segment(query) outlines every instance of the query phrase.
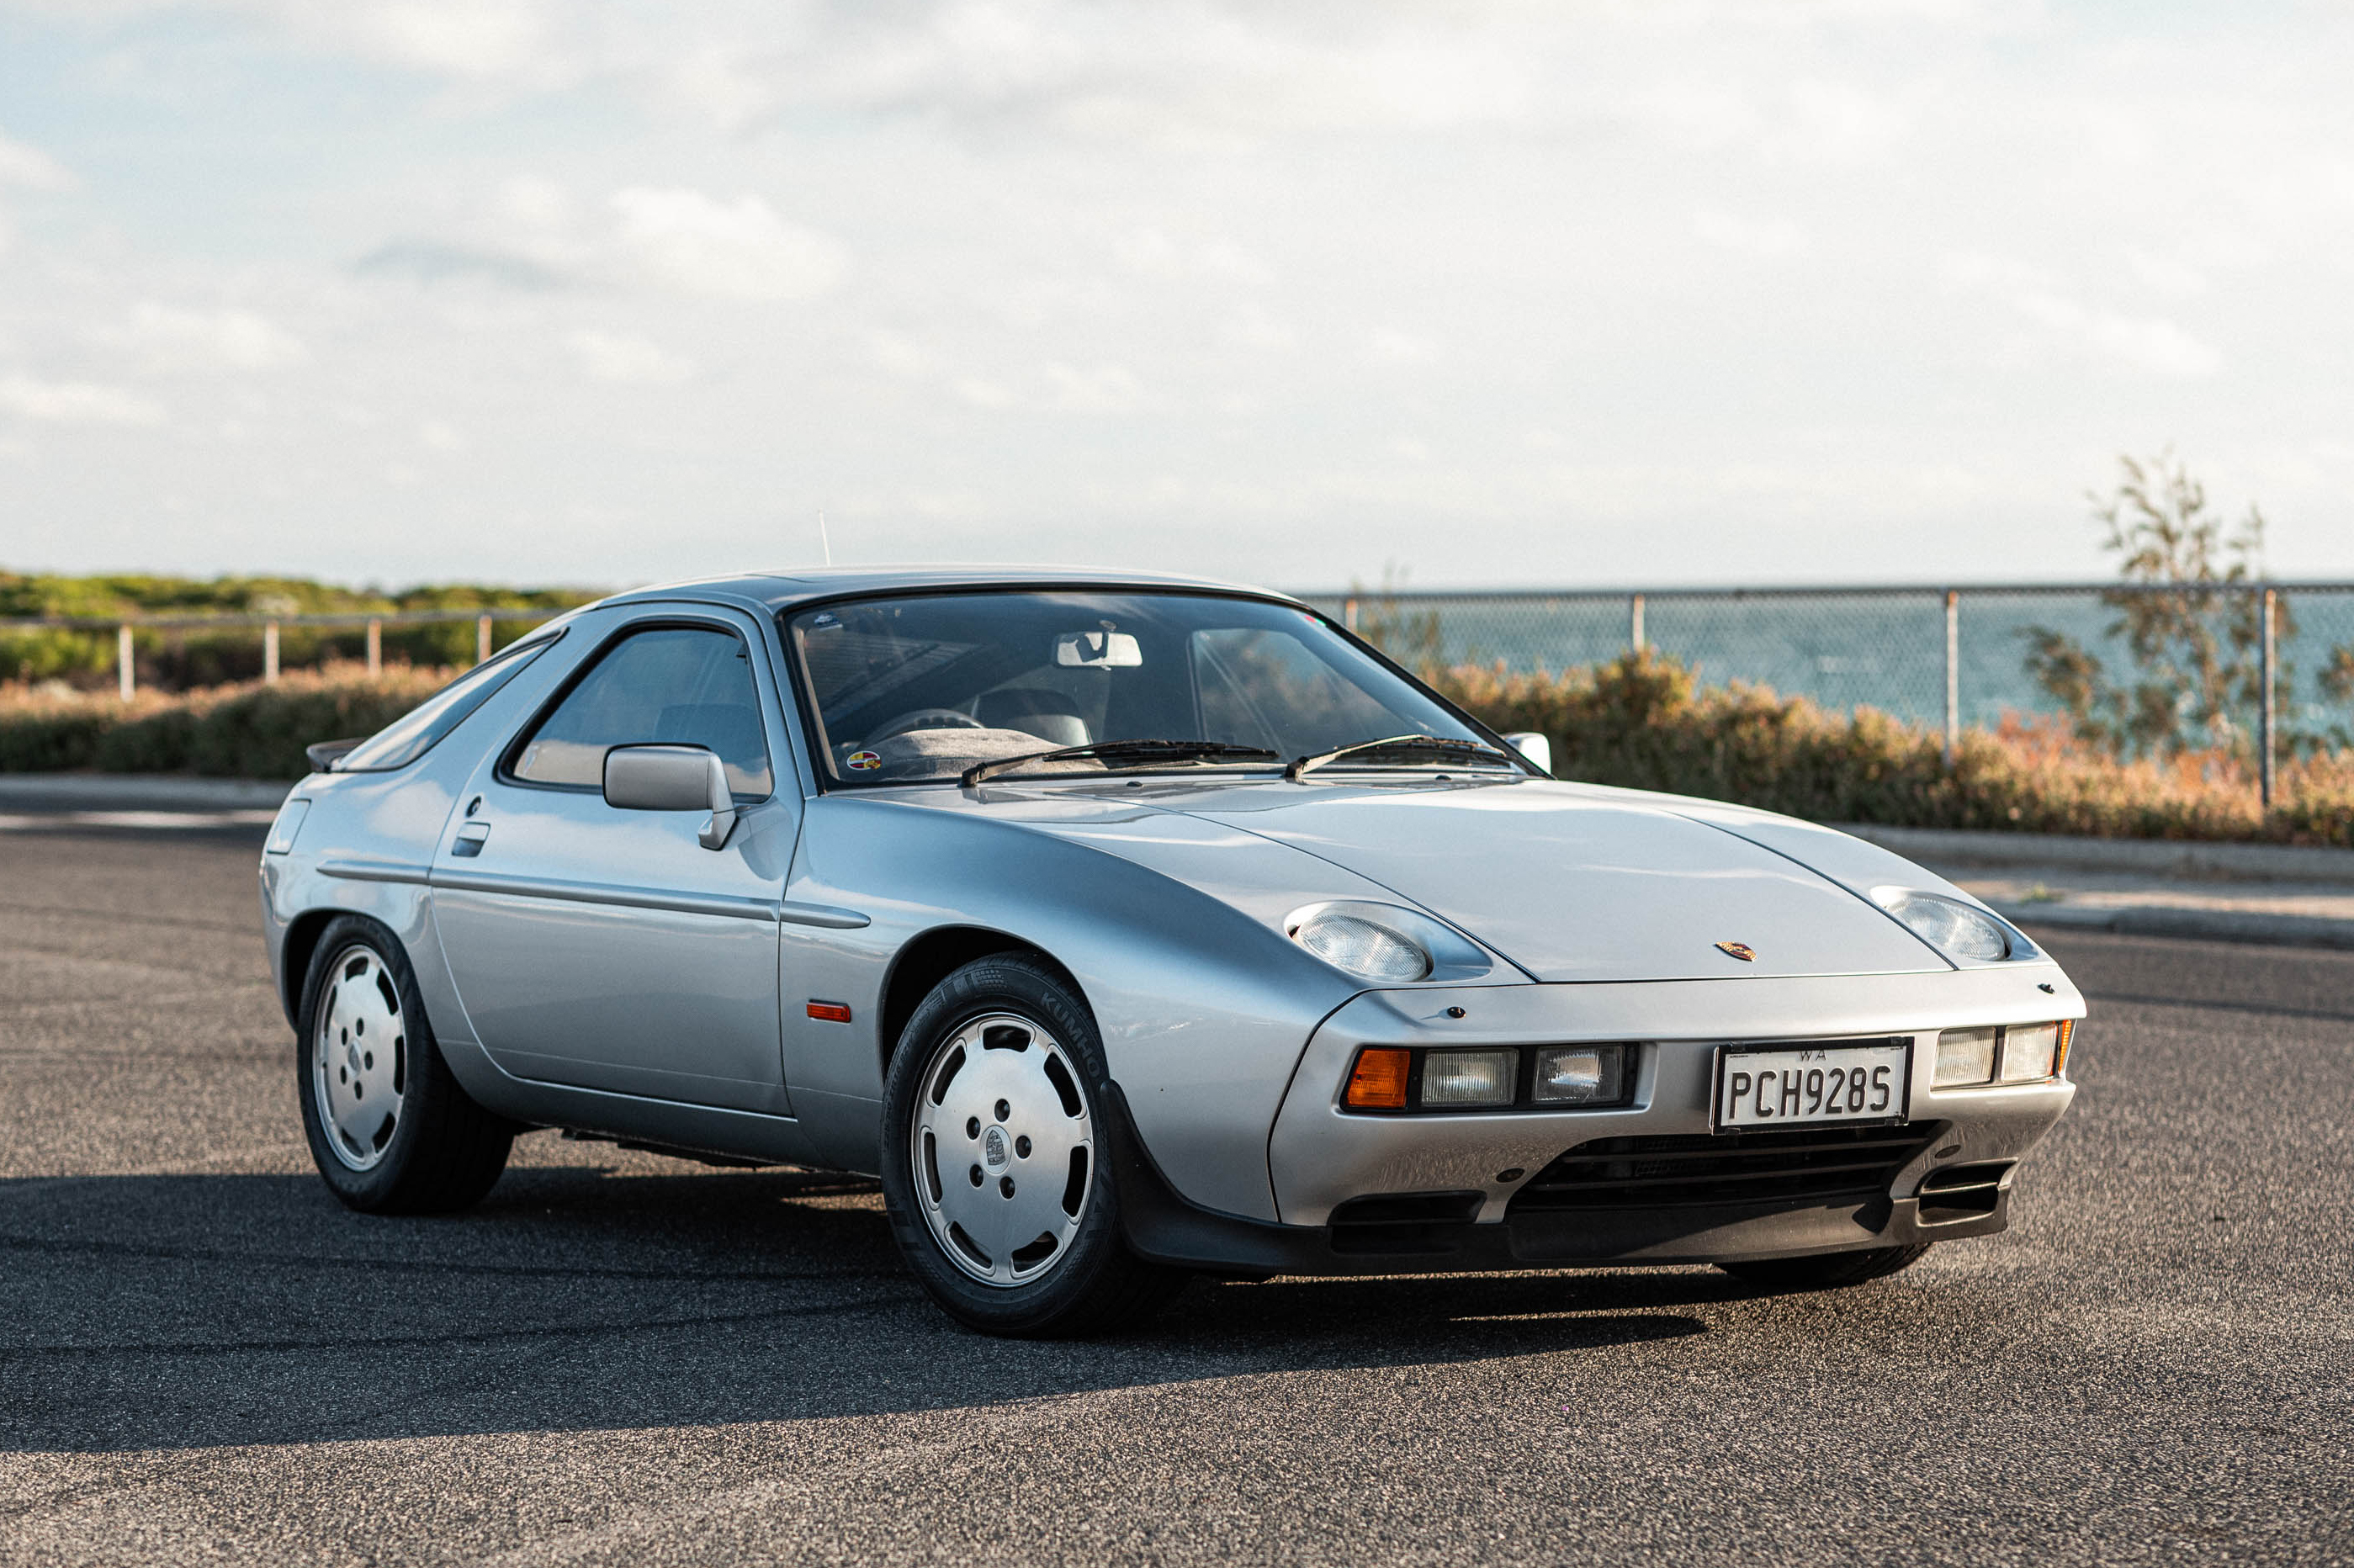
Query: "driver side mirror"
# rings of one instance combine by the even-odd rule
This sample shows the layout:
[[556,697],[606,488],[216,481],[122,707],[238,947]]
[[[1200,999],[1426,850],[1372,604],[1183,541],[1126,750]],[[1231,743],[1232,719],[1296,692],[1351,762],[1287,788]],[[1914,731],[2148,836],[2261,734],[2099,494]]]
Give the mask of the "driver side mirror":
[[601,791],[607,805],[619,809],[650,810],[708,810],[711,816],[699,831],[698,842],[714,852],[725,846],[736,823],[736,809],[723,763],[706,747],[680,745],[638,745],[610,747],[605,754]]
[[1553,762],[1549,740],[1545,735],[1538,732],[1514,732],[1504,735],[1502,738],[1542,772],[1550,777],[1553,771]]

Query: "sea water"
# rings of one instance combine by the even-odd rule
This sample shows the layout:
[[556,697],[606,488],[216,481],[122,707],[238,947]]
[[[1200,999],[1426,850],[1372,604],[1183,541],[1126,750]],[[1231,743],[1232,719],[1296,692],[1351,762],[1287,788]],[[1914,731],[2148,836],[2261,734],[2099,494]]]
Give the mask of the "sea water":
[[[1705,685],[1744,680],[1843,711],[1867,705],[1915,723],[1943,724],[1946,709],[1946,607],[1943,590],[1684,592],[1642,593],[1642,633],[1648,646],[1692,666]],[[1340,617],[1353,598],[1357,626],[1399,657],[1416,662],[1435,641],[1443,663],[1502,663],[1512,672],[1557,671],[1613,659],[1632,646],[1636,594],[1318,594],[1302,597]],[[2101,660],[2110,681],[2130,686],[2138,674],[2119,627],[2120,610],[2086,590],[1964,590],[1956,601],[1958,716],[1964,725],[1992,727],[2008,715],[2053,715],[2062,705],[2036,681],[2028,664],[2039,628],[2070,636]],[[2354,730],[2354,707],[2324,693],[2318,678],[2338,648],[2354,649],[2354,589],[2282,590],[2276,701],[2281,731],[2324,736]]]

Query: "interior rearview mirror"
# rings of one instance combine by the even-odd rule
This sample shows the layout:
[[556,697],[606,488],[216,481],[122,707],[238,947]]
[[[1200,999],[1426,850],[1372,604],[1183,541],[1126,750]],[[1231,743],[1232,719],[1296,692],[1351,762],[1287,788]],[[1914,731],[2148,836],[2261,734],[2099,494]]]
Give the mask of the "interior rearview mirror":
[[1543,734],[1536,732],[1516,732],[1504,735],[1503,738],[1543,773],[1550,776],[1553,770],[1550,743]]
[[1143,663],[1140,644],[1135,635],[1106,630],[1062,633],[1055,639],[1055,662],[1058,666],[1108,668],[1139,667]]
[[699,832],[699,841],[705,849],[724,848],[735,824],[736,810],[723,764],[716,754],[704,747],[651,744],[611,747],[605,754],[601,789],[607,804],[618,809],[646,810],[708,810],[711,816]]

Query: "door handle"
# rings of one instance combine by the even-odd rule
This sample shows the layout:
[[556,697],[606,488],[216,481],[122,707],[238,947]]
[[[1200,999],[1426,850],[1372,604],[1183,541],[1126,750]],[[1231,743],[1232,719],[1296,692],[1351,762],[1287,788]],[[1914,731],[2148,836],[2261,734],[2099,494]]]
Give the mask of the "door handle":
[[451,845],[451,853],[457,858],[475,858],[480,856],[490,832],[490,823],[470,821],[461,826]]

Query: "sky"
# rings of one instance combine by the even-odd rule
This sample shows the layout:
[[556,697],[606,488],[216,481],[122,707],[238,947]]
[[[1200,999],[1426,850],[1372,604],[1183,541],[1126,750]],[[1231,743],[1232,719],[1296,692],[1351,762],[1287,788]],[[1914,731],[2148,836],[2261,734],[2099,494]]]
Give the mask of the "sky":
[[837,562],[1044,561],[1194,572],[1305,589],[1395,577],[1414,587],[2088,579],[2107,571],[2084,493],[2113,482],[2119,453],[2173,447],[2231,510],[2261,503],[2280,576],[2354,577],[2354,7],[1888,0],[1214,4],[1214,0],[0,0],[0,569],[292,573],[386,585],[462,579],[604,586],[817,561],[823,530]]

